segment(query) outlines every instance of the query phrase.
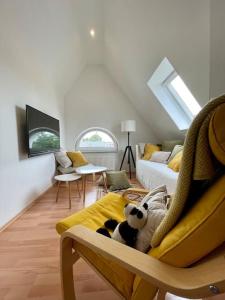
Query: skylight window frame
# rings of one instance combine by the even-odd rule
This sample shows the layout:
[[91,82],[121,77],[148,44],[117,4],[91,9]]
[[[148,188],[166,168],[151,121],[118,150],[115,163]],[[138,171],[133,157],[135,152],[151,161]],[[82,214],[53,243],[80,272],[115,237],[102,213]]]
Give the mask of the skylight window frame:
[[[201,106],[197,100],[193,95],[191,90],[188,87],[182,78],[171,63],[167,57],[164,58],[153,73],[147,83],[148,86],[176,126],[181,132],[186,132],[190,126],[193,120],[197,113],[201,110]],[[171,85],[171,89],[167,86],[172,82],[176,76],[181,80],[185,87],[197,103],[199,107],[195,108],[193,112],[191,104],[190,108],[188,103],[190,102],[186,103],[188,98],[180,96],[179,94],[186,94],[184,90],[180,90],[179,82],[174,84],[176,86],[173,90]],[[177,86],[178,92],[175,91]]]

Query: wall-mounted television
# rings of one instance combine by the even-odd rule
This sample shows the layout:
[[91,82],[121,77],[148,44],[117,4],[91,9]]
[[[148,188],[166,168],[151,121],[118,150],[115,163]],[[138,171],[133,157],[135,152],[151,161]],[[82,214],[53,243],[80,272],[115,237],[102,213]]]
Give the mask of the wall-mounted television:
[[56,119],[26,104],[26,124],[27,136],[28,156],[31,157],[35,156],[54,152],[59,151],[60,147],[60,133],[59,120]]

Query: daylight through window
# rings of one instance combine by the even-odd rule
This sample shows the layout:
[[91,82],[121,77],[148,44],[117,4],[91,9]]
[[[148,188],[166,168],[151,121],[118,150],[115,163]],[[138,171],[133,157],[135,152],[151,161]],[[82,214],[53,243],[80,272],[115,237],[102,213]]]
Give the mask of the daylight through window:
[[115,137],[112,134],[112,133],[105,129],[99,128],[90,128],[80,134],[76,142],[75,148],[78,150],[85,152],[116,152],[118,148],[118,144]]
[[176,75],[170,82],[168,87],[174,96],[180,103],[180,105],[184,105],[184,108],[190,112],[192,116],[196,116],[199,112],[201,109],[201,107],[188,88],[184,82],[179,75]]

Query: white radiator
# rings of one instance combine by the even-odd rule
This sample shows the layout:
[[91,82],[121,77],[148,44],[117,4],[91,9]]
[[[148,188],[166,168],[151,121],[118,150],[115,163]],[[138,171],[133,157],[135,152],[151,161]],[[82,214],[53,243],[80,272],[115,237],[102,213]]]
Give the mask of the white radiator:
[[87,158],[89,162],[93,164],[107,167],[110,170],[116,170],[117,168],[118,157],[118,153],[85,153],[85,157]]

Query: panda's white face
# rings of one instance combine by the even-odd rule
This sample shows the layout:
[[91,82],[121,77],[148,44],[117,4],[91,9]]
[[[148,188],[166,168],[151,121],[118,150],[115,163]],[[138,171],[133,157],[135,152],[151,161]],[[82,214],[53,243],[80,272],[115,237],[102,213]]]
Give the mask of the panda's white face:
[[129,225],[133,228],[138,229],[140,229],[146,224],[147,220],[148,207],[146,203],[145,202],[144,206],[137,206],[133,204],[129,204],[125,206],[124,211],[125,216]]

